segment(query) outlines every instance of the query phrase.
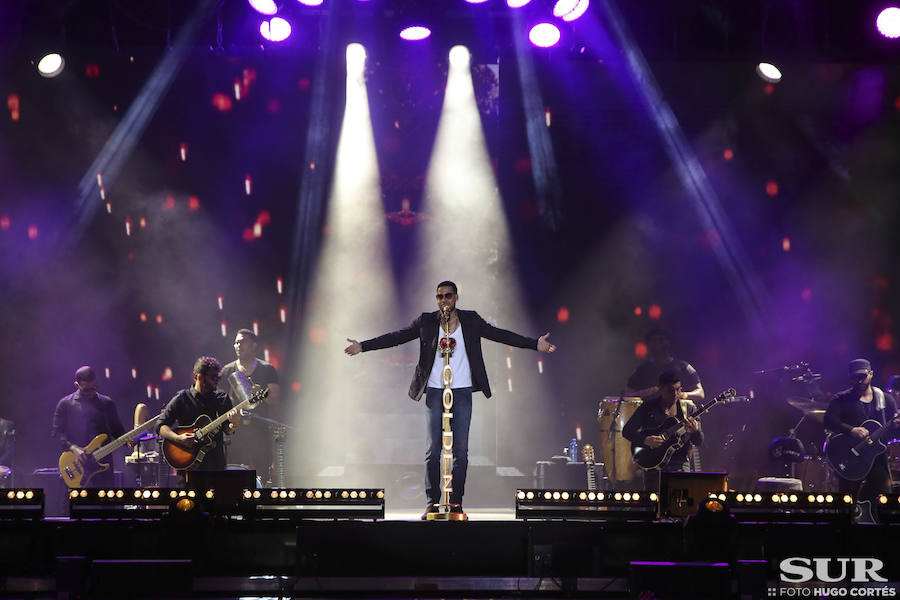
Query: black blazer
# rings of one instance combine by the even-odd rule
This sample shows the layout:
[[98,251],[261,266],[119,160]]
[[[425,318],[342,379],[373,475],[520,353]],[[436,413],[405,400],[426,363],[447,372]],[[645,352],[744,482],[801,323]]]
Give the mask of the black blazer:
[[[408,393],[411,398],[418,401],[424,392],[436,357],[440,320],[439,312],[423,313],[411,323],[408,327],[361,342],[363,352],[396,346],[418,338],[420,342],[420,357]],[[537,349],[537,338],[529,338],[510,331],[495,327],[486,322],[477,312],[457,309],[458,317],[463,330],[463,335],[473,382],[472,391],[482,391],[486,397],[491,397],[491,392],[481,349],[481,338],[516,347]]]

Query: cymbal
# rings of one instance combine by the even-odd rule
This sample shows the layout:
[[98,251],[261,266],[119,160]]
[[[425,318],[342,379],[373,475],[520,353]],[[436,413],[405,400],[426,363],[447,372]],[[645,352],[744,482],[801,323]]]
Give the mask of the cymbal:
[[828,402],[816,401],[810,398],[804,397],[790,397],[786,400],[789,405],[806,413],[813,411],[820,411],[824,412],[828,407]]
[[810,419],[815,421],[820,424],[824,425],[824,418],[826,411],[824,410],[817,409],[815,410],[811,410],[806,412],[805,416],[810,418]]

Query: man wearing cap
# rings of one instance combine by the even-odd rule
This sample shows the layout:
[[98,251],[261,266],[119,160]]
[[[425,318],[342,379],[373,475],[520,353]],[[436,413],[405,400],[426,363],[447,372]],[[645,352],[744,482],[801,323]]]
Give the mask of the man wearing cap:
[[[851,387],[834,395],[825,414],[824,423],[827,430],[837,434],[842,433],[861,439],[869,437],[869,430],[861,426],[864,421],[871,420],[884,424],[893,419],[896,412],[896,403],[892,397],[871,384],[874,373],[868,360],[864,359],[854,359],[849,364],[849,373]],[[839,491],[853,493],[859,500],[871,500],[881,493],[888,493],[890,489],[890,480],[886,452],[876,457],[873,465],[867,476],[862,481],[850,481],[839,476]]]

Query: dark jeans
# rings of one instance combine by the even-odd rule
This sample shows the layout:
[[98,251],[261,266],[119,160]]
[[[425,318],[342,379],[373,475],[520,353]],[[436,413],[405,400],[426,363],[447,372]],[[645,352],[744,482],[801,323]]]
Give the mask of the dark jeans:
[[844,493],[849,493],[855,496],[857,500],[874,500],[880,494],[888,494],[891,490],[889,470],[885,453],[876,457],[872,468],[867,476],[863,480],[857,481],[852,481],[844,479],[838,476],[838,482],[839,492]]
[[[453,406],[451,410],[453,416],[450,422],[453,433],[453,443],[452,490],[450,497],[450,504],[461,504],[464,492],[468,462],[468,448],[469,432],[472,413],[472,388],[453,389]],[[441,486],[440,457],[442,445],[442,427],[441,416],[443,412],[442,398],[443,390],[429,387],[426,392],[425,402],[428,409],[426,416],[425,484],[428,506],[439,503],[441,499]]]

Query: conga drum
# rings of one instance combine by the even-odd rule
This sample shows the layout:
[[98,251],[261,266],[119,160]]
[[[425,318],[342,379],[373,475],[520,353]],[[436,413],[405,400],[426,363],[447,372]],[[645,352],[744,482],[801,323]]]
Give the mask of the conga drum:
[[607,467],[607,473],[610,478],[616,481],[630,481],[635,478],[638,468],[632,463],[631,443],[622,436],[622,429],[643,400],[636,397],[626,397],[622,398],[613,396],[604,398],[600,403],[598,414],[598,420],[600,427],[600,435],[599,446],[601,459]]

